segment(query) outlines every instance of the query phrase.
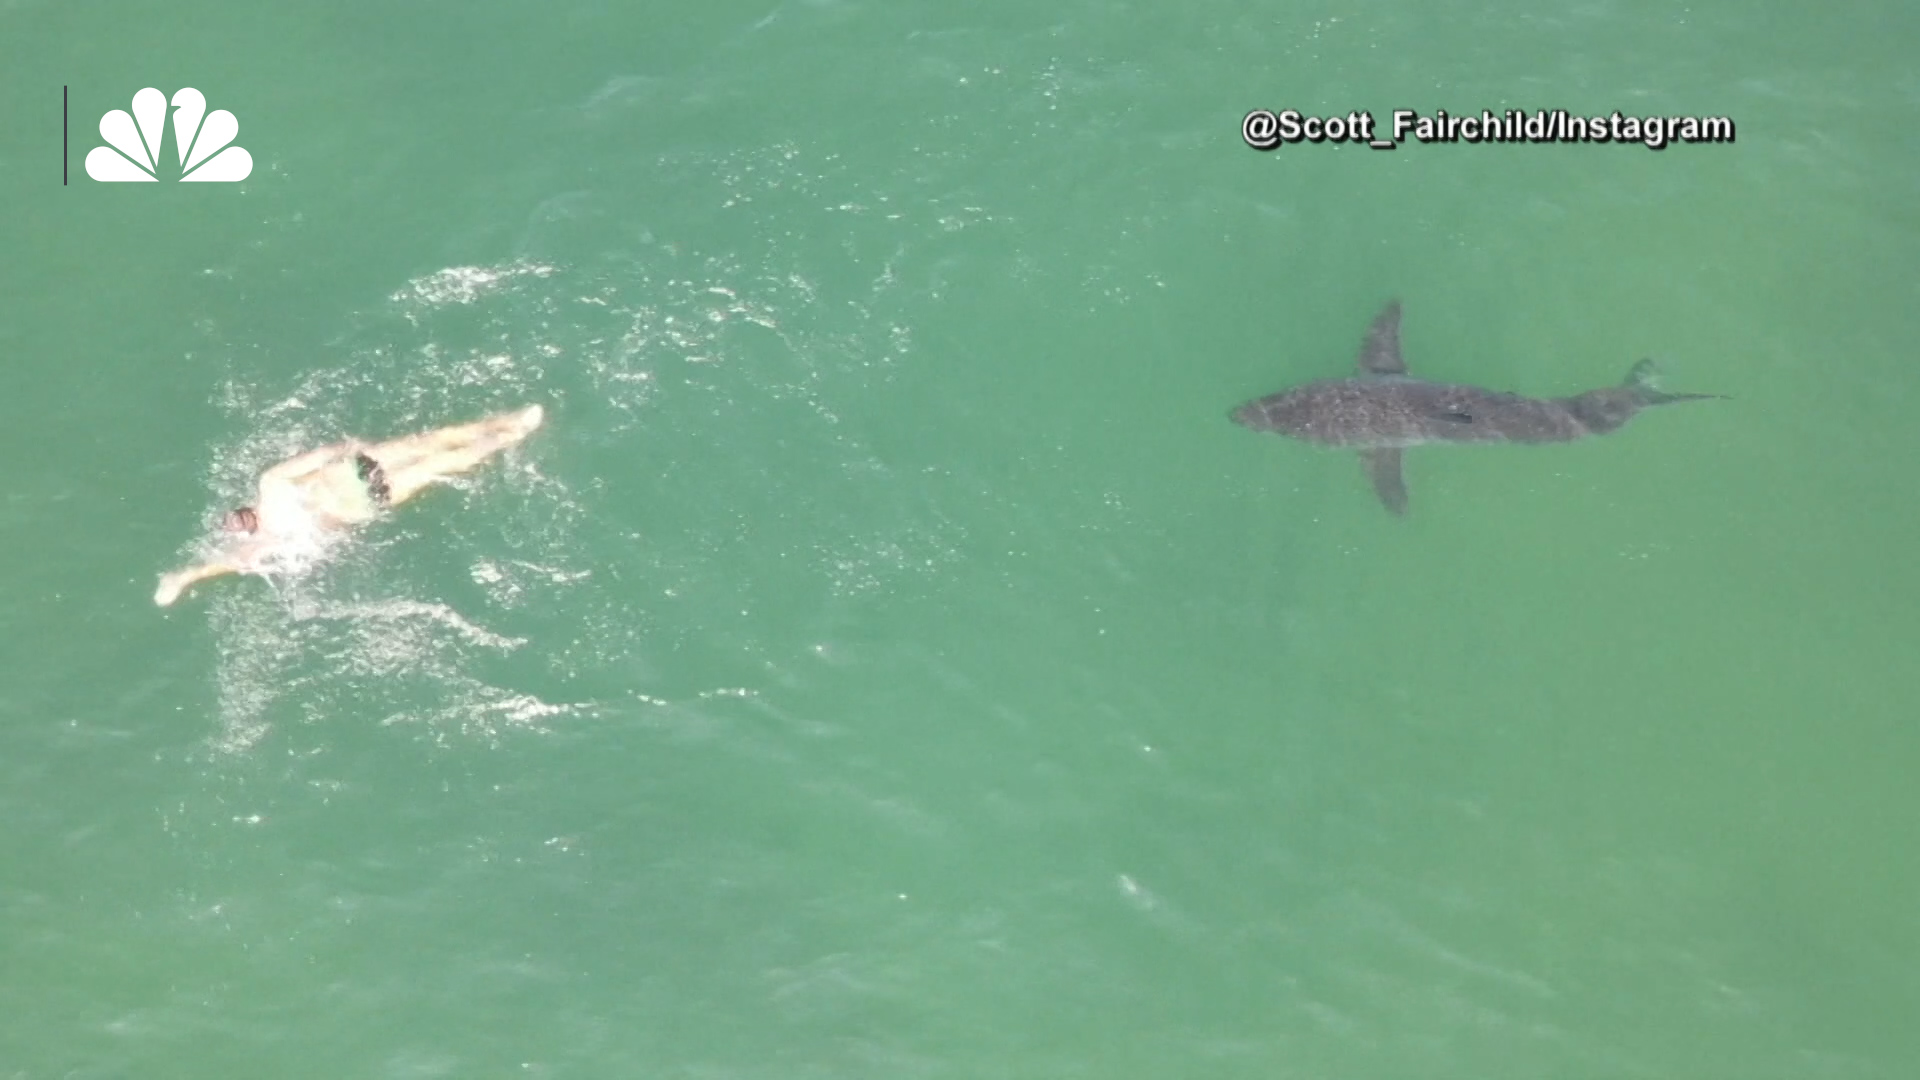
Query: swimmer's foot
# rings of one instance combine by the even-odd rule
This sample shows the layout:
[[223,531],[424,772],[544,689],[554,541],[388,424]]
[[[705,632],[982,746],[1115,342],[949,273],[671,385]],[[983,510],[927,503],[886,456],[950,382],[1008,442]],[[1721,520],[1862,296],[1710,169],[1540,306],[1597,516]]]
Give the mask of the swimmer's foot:
[[487,434],[478,444],[489,454],[517,444],[525,439],[542,425],[545,411],[541,405],[535,404],[513,412],[498,414],[486,422]]

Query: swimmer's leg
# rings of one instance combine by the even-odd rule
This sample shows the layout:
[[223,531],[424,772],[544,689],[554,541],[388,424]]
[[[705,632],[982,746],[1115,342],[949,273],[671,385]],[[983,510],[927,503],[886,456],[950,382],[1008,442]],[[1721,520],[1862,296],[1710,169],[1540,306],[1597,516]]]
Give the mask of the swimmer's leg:
[[368,448],[365,453],[379,463],[387,481],[390,504],[402,503],[432,483],[471,470],[489,458],[523,440],[541,425],[544,414],[541,406],[535,405],[514,412],[499,414],[482,420],[398,439]]
[[439,454],[459,451],[503,438],[516,442],[539,426],[544,411],[538,405],[514,412],[499,414],[467,424],[456,425],[416,434],[361,448],[386,468],[403,469],[422,459]]

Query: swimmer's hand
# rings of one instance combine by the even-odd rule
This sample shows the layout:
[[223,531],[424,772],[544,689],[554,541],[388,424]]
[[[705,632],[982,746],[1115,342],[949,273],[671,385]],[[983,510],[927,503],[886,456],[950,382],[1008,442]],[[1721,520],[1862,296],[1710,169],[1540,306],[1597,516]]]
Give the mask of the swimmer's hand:
[[162,607],[169,606],[175,601],[192,581],[182,572],[176,571],[162,576],[154,596],[155,604]]

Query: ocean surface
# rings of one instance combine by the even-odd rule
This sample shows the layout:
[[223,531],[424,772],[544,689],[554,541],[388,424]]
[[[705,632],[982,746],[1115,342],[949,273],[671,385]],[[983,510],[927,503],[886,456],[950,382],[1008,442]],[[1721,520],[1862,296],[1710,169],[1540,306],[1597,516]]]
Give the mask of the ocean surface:
[[[1920,212],[1920,10],[1909,4],[874,2],[0,3],[0,537],[0,1080],[147,1078],[1905,1078],[1920,1074],[1920,526]],[[1573,445],[1409,450],[1410,515],[1381,509],[1352,457],[1235,427],[1240,401],[1350,369],[1368,319],[1398,296],[1412,374],[1548,396],[1612,384],[1653,355],[1671,388],[1733,397],[1647,412],[1618,434]],[[337,558],[296,577],[224,579],[159,610],[150,595],[267,464],[344,435],[386,438],[535,401],[549,425],[514,453],[368,527]],[[1732,118],[1734,144],[1246,146],[1241,117],[1250,111],[1534,110]],[[254,169],[241,183],[182,184],[169,130],[154,183],[95,183],[83,167],[104,115],[148,85],[232,111]]]

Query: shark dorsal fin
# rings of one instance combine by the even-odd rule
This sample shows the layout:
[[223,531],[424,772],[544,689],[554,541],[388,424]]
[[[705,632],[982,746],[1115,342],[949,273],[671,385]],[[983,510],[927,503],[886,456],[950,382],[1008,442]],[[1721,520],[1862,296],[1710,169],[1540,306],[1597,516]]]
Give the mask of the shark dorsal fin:
[[1405,375],[1407,370],[1401,354],[1399,328],[1401,312],[1400,302],[1396,299],[1388,302],[1369,327],[1357,359],[1359,374],[1373,376],[1392,376]]

